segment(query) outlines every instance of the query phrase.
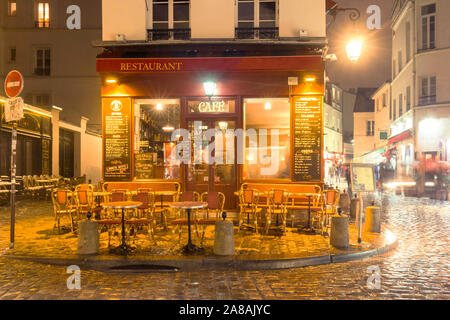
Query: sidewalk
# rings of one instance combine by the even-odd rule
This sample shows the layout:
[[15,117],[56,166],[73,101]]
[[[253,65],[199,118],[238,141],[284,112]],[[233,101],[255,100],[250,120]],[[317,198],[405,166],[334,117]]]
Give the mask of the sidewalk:
[[[15,248],[4,253],[5,256],[45,263],[63,265],[76,264],[95,269],[107,269],[112,266],[138,264],[167,265],[176,267],[183,270],[249,269],[274,269],[323,264],[359,259],[391,250],[396,246],[396,237],[382,226],[382,234],[363,234],[363,246],[357,244],[357,230],[354,223],[350,223],[350,249],[340,250],[329,245],[329,238],[321,235],[307,235],[298,233],[297,228],[288,228],[285,237],[275,233],[267,235],[256,235],[249,231],[239,231],[235,227],[235,255],[231,257],[219,257],[214,255],[214,227],[208,227],[204,243],[205,252],[201,255],[188,256],[181,254],[181,247],[187,243],[187,228],[184,228],[181,244],[178,243],[178,234],[158,229],[155,236],[157,245],[149,240],[147,234],[137,234],[135,244],[132,243],[133,237],[129,242],[138,248],[133,254],[126,257],[110,254],[107,245],[107,232],[100,234],[100,247],[99,254],[94,256],[78,256],[77,251],[78,236],[68,231],[64,234],[58,235],[53,232],[53,210],[50,202],[25,200],[17,203],[16,233]],[[9,247],[9,207],[0,207],[0,248]],[[112,247],[119,245],[119,236],[113,236],[111,242]],[[193,244],[199,243],[193,231]],[[68,225],[68,220],[61,223]]]

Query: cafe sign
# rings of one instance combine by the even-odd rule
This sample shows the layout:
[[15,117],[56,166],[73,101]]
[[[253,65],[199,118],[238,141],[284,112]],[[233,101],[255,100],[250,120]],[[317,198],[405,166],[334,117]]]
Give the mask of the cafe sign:
[[217,101],[189,101],[189,107],[190,113],[225,113],[234,112],[234,101],[230,101],[221,100]]

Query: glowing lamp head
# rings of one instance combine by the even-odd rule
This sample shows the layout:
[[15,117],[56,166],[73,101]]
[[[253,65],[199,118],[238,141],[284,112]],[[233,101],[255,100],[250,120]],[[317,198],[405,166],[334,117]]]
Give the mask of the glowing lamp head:
[[106,78],[106,83],[109,84],[117,84],[118,82],[118,80],[114,78],[108,78],[107,80]]
[[163,110],[163,105],[160,103],[159,102],[156,106],[156,110],[160,111]]
[[216,92],[216,86],[217,86],[216,82],[212,81],[205,81],[204,83],[203,81],[203,86],[205,95],[209,97],[214,96]]
[[269,102],[268,101],[265,105],[264,109],[267,110],[271,110],[271,103]]
[[347,50],[347,54],[350,61],[354,63],[359,60],[361,54],[362,46],[362,42],[358,40],[353,40],[348,44],[346,48]]
[[168,124],[162,128],[163,131],[168,132],[174,131],[174,129],[175,129],[172,125]]

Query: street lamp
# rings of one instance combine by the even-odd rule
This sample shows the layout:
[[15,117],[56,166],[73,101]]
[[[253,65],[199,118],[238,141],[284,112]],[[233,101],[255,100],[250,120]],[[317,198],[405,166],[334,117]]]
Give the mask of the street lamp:
[[346,48],[348,57],[351,62],[354,63],[360,58],[362,47],[362,42],[358,40],[352,40],[347,46]]

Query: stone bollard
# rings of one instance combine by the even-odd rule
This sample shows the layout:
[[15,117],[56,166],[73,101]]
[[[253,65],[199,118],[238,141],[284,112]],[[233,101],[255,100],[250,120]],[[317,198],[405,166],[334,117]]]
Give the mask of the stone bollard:
[[349,247],[349,220],[347,216],[340,216],[336,215],[331,217],[330,244],[335,247],[344,249]]
[[380,233],[380,221],[381,217],[380,208],[375,206],[372,203],[372,206],[366,207],[365,224],[365,232],[369,232]]
[[234,240],[234,236],[233,221],[225,221],[226,215],[225,211],[222,213],[223,221],[216,221],[215,228],[214,250],[214,254],[219,255],[233,255],[235,252]]
[[352,219],[356,219],[358,213],[360,209],[360,200],[357,198],[355,197],[351,199],[350,204],[350,216]]
[[78,254],[98,254],[99,246],[98,222],[94,221],[87,220],[79,223],[78,238]]
[[345,189],[343,194],[342,192],[340,195],[339,202],[339,206],[345,214],[349,214],[350,208],[350,199],[348,193],[345,192]]

